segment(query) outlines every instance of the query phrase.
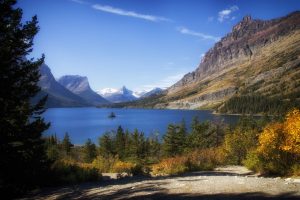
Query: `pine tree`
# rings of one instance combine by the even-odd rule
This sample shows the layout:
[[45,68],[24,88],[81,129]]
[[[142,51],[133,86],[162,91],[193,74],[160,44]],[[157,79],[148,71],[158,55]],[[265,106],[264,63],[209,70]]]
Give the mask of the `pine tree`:
[[68,154],[70,153],[71,149],[71,148],[73,145],[70,140],[69,134],[66,132],[62,141],[62,149]]
[[187,145],[187,137],[188,135],[185,121],[183,118],[178,128],[178,132],[177,136],[179,152],[182,153],[186,149]]
[[115,146],[116,148],[116,152],[121,160],[122,158],[123,160],[125,153],[125,134],[121,126],[119,126],[117,130],[116,137],[116,142]]
[[155,133],[151,135],[148,139],[148,152],[149,150],[148,154],[150,159],[150,162],[154,162],[154,163],[158,161],[159,161],[161,154],[161,145],[159,139],[159,134],[157,133]]
[[138,160],[139,156],[140,148],[139,133],[137,129],[135,129],[131,136],[130,150],[130,154],[133,159]]
[[104,135],[99,138],[99,149],[100,153],[104,158],[108,158],[113,155],[115,155],[114,144],[113,138],[112,138],[110,133],[108,132],[107,131]]
[[96,157],[97,155],[96,145],[93,143],[92,143],[91,139],[88,139],[85,144],[83,149],[84,155],[84,161],[88,163],[92,162]]
[[164,135],[163,140],[164,141],[163,146],[164,154],[167,156],[176,156],[174,155],[178,154],[178,147],[176,143],[176,132],[177,130],[176,125],[172,124],[169,124],[167,130],[166,134]]
[[42,99],[35,105],[31,105],[30,100],[41,90],[37,84],[40,76],[39,71],[39,66],[44,62],[44,57],[34,61],[33,59],[27,60],[26,57],[32,50],[33,40],[39,29],[37,23],[37,18],[35,15],[29,22],[22,23],[22,10],[15,7],[16,0],[0,0],[0,82],[1,86],[0,95],[0,158],[0,192],[7,194],[6,198],[10,197],[26,190],[34,185],[38,184],[47,165],[47,161],[43,141],[41,138],[42,132],[46,130],[49,126],[40,115],[44,112],[43,106],[46,100],[46,97]]

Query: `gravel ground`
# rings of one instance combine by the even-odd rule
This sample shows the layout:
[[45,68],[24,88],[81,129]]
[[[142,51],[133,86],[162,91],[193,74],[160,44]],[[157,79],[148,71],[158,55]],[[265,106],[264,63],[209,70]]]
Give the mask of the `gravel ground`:
[[146,178],[147,177],[135,177],[106,181],[99,183],[92,183],[66,187],[62,188],[53,188],[45,189],[25,199],[82,199],[105,200],[138,199],[143,199],[147,200],[156,199],[168,200],[179,199],[218,199],[222,200],[237,199],[247,199],[251,200],[268,199],[300,199],[300,179],[292,178],[269,178],[259,177],[249,171],[245,168],[240,166],[229,166],[220,168],[213,171],[188,173],[180,176]]

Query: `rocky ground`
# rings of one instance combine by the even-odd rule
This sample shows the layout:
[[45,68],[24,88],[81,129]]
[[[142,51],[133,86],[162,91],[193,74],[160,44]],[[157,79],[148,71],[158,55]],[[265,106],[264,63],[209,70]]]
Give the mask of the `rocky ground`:
[[247,199],[251,200],[268,199],[300,199],[300,179],[294,178],[270,178],[260,177],[254,174],[243,167],[239,166],[229,166],[220,168],[213,171],[188,173],[180,176],[162,177],[133,177],[115,180],[109,180],[98,183],[92,183],[66,187],[62,188],[57,188],[45,189],[25,199],[82,199],[105,200],[140,199],[150,200],[155,199],[169,200],[186,199],[190,200],[197,199],[203,200],[210,199],[216,200],[217,199],[223,200],[236,199]]

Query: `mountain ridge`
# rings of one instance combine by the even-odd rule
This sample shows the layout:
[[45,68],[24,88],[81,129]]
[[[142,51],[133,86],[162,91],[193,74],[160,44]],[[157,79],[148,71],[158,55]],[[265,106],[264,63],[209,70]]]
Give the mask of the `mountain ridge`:
[[40,74],[41,76],[39,81],[38,84],[41,88],[41,91],[34,97],[32,101],[36,102],[44,96],[48,94],[48,98],[46,103],[46,107],[76,107],[91,106],[88,102],[66,89],[65,87],[58,83],[51,72],[50,68],[45,64],[40,65]]
[[198,66],[194,71],[187,74],[180,80],[169,88],[159,98],[155,97],[153,101],[149,99],[143,101],[152,107],[157,108],[182,109],[214,109],[220,111],[226,102],[233,97],[245,95],[264,96],[268,98],[278,98],[280,103],[284,101],[291,101],[291,98],[295,99],[300,98],[300,80],[300,12],[296,11],[286,16],[280,18],[269,20],[252,19],[251,16],[246,16],[238,23],[233,27],[231,32],[227,34],[209,50],[206,53]]
[[134,96],[133,91],[132,91],[128,89],[124,86],[122,88],[118,89],[109,88],[105,88],[101,90],[97,91],[98,94],[102,96],[109,101],[113,103],[117,103],[133,101],[138,99],[138,98]]
[[91,88],[89,84],[88,78],[84,76],[76,75],[67,75],[60,77],[58,80],[58,82],[70,91],[75,94],[79,96],[84,99],[92,105],[97,106],[110,103],[109,101],[105,99],[94,91]]

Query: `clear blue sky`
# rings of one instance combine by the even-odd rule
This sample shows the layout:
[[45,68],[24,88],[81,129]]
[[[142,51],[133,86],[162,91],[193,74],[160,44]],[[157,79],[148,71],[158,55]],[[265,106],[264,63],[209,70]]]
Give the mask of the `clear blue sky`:
[[253,0],[249,1],[243,0],[20,0],[18,6],[23,9],[25,20],[36,14],[38,17],[41,30],[36,37],[34,50],[31,56],[39,57],[43,52],[46,56],[46,61],[56,78],[68,74],[84,75],[88,77],[92,88],[96,90],[107,87],[118,88],[124,85],[133,90],[145,89],[156,86],[163,87],[169,86],[177,81],[186,73],[194,70],[198,65],[202,56],[218,39],[228,33],[234,25],[246,15],[250,14],[253,18],[268,19],[283,16],[293,11],[300,10],[300,0]]

